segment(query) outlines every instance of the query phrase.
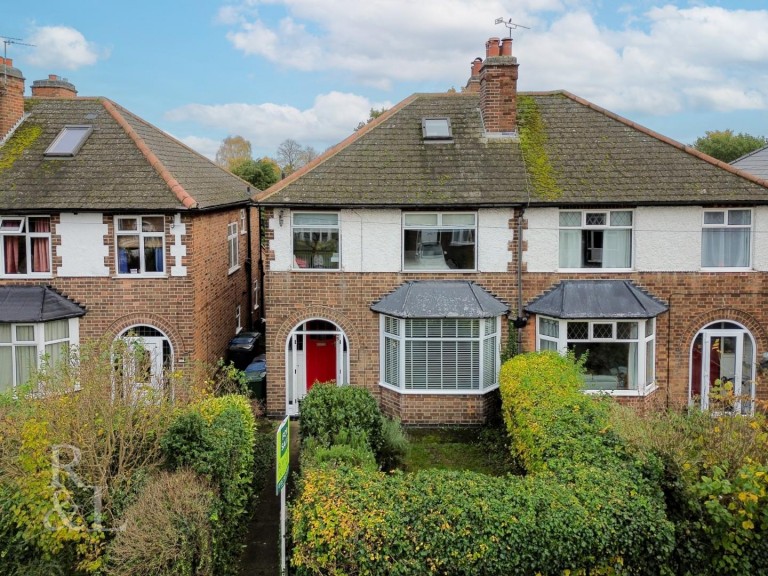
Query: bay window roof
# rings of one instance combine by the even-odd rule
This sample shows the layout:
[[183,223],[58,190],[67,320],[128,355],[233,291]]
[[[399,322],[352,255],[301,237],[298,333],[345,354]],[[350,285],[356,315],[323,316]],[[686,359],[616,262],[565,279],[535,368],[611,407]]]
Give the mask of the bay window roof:
[[370,306],[373,311],[399,318],[490,318],[500,316],[509,312],[509,306],[478,285],[473,282],[461,280],[448,280],[444,281],[408,281]]
[[668,306],[635,285],[631,280],[570,280],[560,282],[549,291],[533,300],[524,310],[529,313],[564,319],[578,319],[653,318],[668,310]]
[[44,322],[82,316],[86,313],[85,308],[63,296],[51,288],[43,286],[0,286],[0,323]]

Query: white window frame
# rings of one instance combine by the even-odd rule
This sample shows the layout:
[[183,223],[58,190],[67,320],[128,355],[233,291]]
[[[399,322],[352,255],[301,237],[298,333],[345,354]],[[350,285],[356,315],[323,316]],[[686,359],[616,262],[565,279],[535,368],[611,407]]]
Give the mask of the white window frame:
[[[165,216],[158,214],[145,214],[143,215],[133,215],[115,216],[114,221],[115,243],[115,267],[117,276],[124,278],[133,277],[167,277],[166,246],[166,231],[165,233],[166,221]],[[136,272],[120,272],[120,256],[119,237],[137,236],[139,240],[138,250],[140,267]],[[145,241],[149,238],[161,238],[162,242],[162,271],[157,272],[153,271],[146,271],[145,251]],[[150,218],[162,218],[162,230],[143,231],[143,220]],[[137,230],[120,230],[120,221],[136,220]]]
[[[42,215],[19,216],[3,215],[0,219],[0,277],[7,278],[51,278],[53,273],[52,250],[52,224],[50,216]],[[7,236],[25,238],[25,248],[27,256],[26,262],[27,270],[22,273],[6,273],[5,250],[5,240]],[[49,272],[32,272],[32,240],[38,238],[47,239],[47,255]],[[46,232],[36,232],[30,231],[30,219],[48,219],[50,229]],[[12,229],[2,229],[3,224],[10,221],[20,221],[19,225]]]
[[[401,251],[401,271],[406,272],[416,272],[425,271],[453,273],[463,273],[477,271],[478,261],[478,212],[402,212]],[[407,245],[406,236],[407,232],[425,233],[436,232],[438,240],[441,234],[451,232],[450,246],[474,246],[473,256],[474,266],[470,268],[450,268],[444,261],[441,267],[429,266],[420,266],[415,263],[420,256],[420,246],[421,242],[417,241],[414,253],[407,257]],[[460,224],[445,222],[446,216],[472,216],[473,224]],[[412,223],[407,222],[411,216],[420,217],[434,217],[434,224]]]
[[[753,231],[754,213],[752,208],[740,208],[704,209],[702,214],[701,259],[701,269],[705,271],[715,271],[720,272],[741,271],[750,270],[752,265],[754,245],[753,239],[754,235]],[[742,267],[736,266],[704,266],[704,236],[707,230],[734,230],[732,229],[748,230],[748,238],[749,242],[747,266]],[[729,224],[729,214],[732,212],[748,212],[750,222],[748,225],[738,224]],[[706,223],[707,214],[713,213],[723,213],[723,223],[711,224]]]
[[238,304],[236,307],[235,313],[236,327],[236,332],[234,333],[238,334],[243,330],[242,325],[241,306]]
[[[308,211],[292,211],[291,216],[291,229],[290,233],[291,243],[291,267],[292,271],[311,272],[341,272],[341,220],[340,213],[336,212]],[[336,250],[329,259],[331,266],[326,266],[324,257],[318,254],[322,260],[322,265],[317,265],[317,261],[310,263],[305,261],[305,266],[301,265],[296,254],[295,237],[298,229],[307,240],[315,233],[328,236],[328,242],[332,239],[333,233],[336,232],[337,240]],[[337,218],[335,223],[319,224],[296,224],[296,218],[301,216],[314,214],[326,216],[333,215]]]
[[[430,322],[440,322],[442,332],[442,322],[456,320],[477,323],[473,336],[407,336],[407,327],[409,322],[424,322],[425,318],[403,319],[381,314],[380,319],[380,386],[390,389],[402,394],[441,395],[471,395],[484,394],[498,387],[498,374],[500,365],[501,317],[479,319],[425,319]],[[439,387],[431,387],[426,381],[423,387],[415,387],[407,381],[408,373],[407,364],[409,359],[407,342],[424,342],[436,344],[440,343],[441,353],[439,360],[441,368],[449,364],[446,360],[442,343],[477,343],[476,358],[473,351],[470,369],[472,381],[469,387],[459,388],[457,383],[452,387],[443,380],[445,374],[441,375]],[[387,369],[387,361],[393,362],[393,368]],[[434,365],[428,361],[427,366]]]
[[[655,344],[655,318],[645,319],[628,318],[624,319],[561,319],[539,315],[536,320],[536,351],[555,350],[564,355],[568,352],[568,343],[592,343],[596,344],[605,343],[635,343],[637,348],[636,371],[635,377],[637,382],[636,388],[630,389],[590,389],[585,387],[590,383],[586,378],[584,392],[590,394],[607,394],[613,396],[647,396],[657,388],[655,380],[655,359],[656,355]],[[568,323],[588,323],[588,336],[584,339],[568,339]],[[617,339],[617,326],[621,323],[637,323],[637,337]],[[599,325],[611,326],[611,337],[603,337],[595,336],[595,327]],[[651,374],[648,373],[647,351],[650,345],[652,349],[652,355]],[[550,330],[542,330],[543,323],[548,326]]]
[[246,208],[244,208],[240,210],[240,233],[241,235],[245,235],[247,231],[247,229]]
[[[558,212],[558,269],[562,271],[572,271],[600,273],[607,271],[627,271],[633,269],[635,244],[634,237],[635,212],[631,209],[563,209]],[[629,250],[629,266],[623,267],[615,267],[589,266],[585,265],[584,256],[580,248],[579,253],[581,265],[577,267],[569,266],[562,266],[560,255],[562,250],[563,231],[577,230],[581,232],[580,241],[586,231],[588,233],[623,230],[629,230],[630,245]],[[560,218],[563,213],[580,213],[580,225],[562,225]],[[630,225],[611,224],[611,218],[613,213],[630,213],[632,222]],[[588,215],[598,215],[602,213],[605,217],[605,224],[588,224]],[[586,262],[603,262],[605,257],[605,243],[600,250],[599,258],[587,258]]]
[[[0,342],[0,349],[11,349],[11,387],[4,392],[14,389],[25,382],[16,382],[20,374],[15,351],[17,347],[34,347],[36,351],[36,365],[33,369],[40,369],[42,360],[46,354],[46,346],[61,343],[67,343],[71,346],[77,346],[79,342],[79,318],[74,318],[65,319],[68,324],[68,336],[64,338],[54,338],[46,341],[45,334],[45,328],[46,324],[59,321],[61,319],[35,323],[31,322],[7,323],[1,325],[10,327],[10,342]],[[20,340],[17,336],[17,327],[31,327],[33,331],[33,340]]]
[[228,224],[227,231],[228,255],[228,274],[231,274],[240,268],[239,257],[239,244],[238,223],[236,221]]

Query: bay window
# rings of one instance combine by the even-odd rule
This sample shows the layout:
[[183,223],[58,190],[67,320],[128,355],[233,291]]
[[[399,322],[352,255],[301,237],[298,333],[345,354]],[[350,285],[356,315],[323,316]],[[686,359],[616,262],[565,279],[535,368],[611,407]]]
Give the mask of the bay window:
[[439,213],[416,212],[403,214],[403,270],[474,270],[476,266],[476,242],[477,220],[475,213]]
[[500,322],[498,317],[488,318],[398,318],[382,315],[382,347],[383,353],[381,375],[382,383],[401,391],[453,393],[484,392],[498,386]]
[[702,243],[702,268],[749,268],[750,264],[752,212],[748,209],[726,209],[721,210],[705,210],[703,214]]
[[293,261],[293,269],[315,269],[338,270],[340,266],[339,248],[340,244],[339,213],[321,213],[293,212],[292,217]]
[[117,268],[120,275],[139,274],[156,275],[164,273],[164,250],[165,240],[163,216],[138,216],[124,217],[116,217]]
[[570,210],[559,212],[559,268],[565,269],[601,268],[620,269],[627,269],[632,267],[632,238],[633,212],[628,210],[581,211]]
[[39,276],[46,277],[51,275],[51,225],[49,217],[32,216],[24,217],[2,216],[0,220],[0,274],[11,276]]

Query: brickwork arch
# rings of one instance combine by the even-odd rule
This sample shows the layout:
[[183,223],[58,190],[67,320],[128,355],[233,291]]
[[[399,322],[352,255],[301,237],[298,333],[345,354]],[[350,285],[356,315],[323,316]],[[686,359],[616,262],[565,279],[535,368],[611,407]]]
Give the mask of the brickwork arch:
[[173,325],[160,316],[154,314],[142,313],[132,313],[124,316],[118,319],[107,328],[106,335],[111,338],[115,339],[128,328],[139,325],[146,325],[156,328],[166,336],[170,342],[174,356],[177,359],[187,356],[190,352],[187,348],[183,339]]
[[705,327],[713,322],[724,321],[730,321],[740,324],[751,333],[755,340],[755,344],[758,350],[765,351],[768,343],[768,335],[762,325],[753,315],[731,307],[724,307],[711,310],[692,319],[688,324],[684,333],[684,344],[688,354],[690,351],[690,347],[697,334]]
[[310,319],[326,320],[335,324],[346,336],[351,354],[359,359],[361,351],[360,338],[352,320],[329,307],[317,306],[311,306],[290,314],[274,332],[272,340],[266,344],[268,349],[272,346],[276,350],[284,350],[289,334],[300,324]]

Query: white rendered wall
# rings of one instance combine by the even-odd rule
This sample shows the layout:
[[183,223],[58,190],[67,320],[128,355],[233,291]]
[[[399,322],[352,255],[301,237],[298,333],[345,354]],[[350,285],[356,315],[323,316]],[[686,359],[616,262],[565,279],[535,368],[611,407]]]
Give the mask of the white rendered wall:
[[552,272],[558,269],[559,254],[558,250],[559,236],[559,210],[555,208],[527,208],[524,217],[527,222],[527,228],[523,230],[523,238],[527,245],[527,249],[523,254],[523,261],[528,272]]
[[62,277],[108,276],[110,272],[104,261],[109,252],[109,247],[105,242],[104,238],[108,233],[108,226],[103,223],[103,215],[99,213],[61,213],[60,222],[56,227],[56,234],[60,236],[61,242],[56,248],[56,253],[62,260],[62,266],[58,267],[55,275]]
[[[401,214],[400,209],[346,209],[340,211],[341,237],[341,265],[344,272],[401,272],[401,247],[402,243]],[[512,209],[491,209],[478,211],[478,272],[505,272],[512,256],[508,246],[514,235],[508,223],[512,216]],[[290,210],[283,209],[283,225],[279,225],[279,208],[268,224],[270,229],[274,231],[274,238],[269,242],[276,259],[270,263],[270,271],[289,271],[292,265]]]
[[753,268],[760,271],[768,271],[768,207],[763,206],[757,207],[753,210],[753,228],[754,232],[752,236],[754,240],[752,253],[753,263]]

